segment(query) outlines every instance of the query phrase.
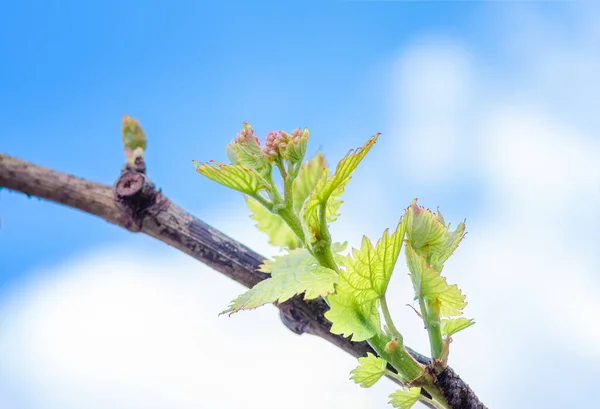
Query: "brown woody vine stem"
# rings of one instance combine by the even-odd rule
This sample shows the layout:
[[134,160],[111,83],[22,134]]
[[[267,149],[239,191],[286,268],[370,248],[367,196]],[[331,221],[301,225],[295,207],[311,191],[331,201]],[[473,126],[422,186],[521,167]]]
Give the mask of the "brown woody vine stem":
[[[145,174],[145,164],[141,162],[126,166],[113,186],[97,183],[40,166],[0,153],[0,187],[45,199],[95,215],[111,223],[133,232],[141,232],[183,252],[247,287],[251,287],[269,276],[256,270],[265,258],[186,212],[159,192]],[[296,297],[277,305],[282,321],[289,329],[298,334],[308,333],[325,339],[355,357],[366,356],[366,352],[374,352],[366,342],[354,342],[329,332],[331,324],[322,316],[328,307],[322,299],[305,301],[300,297]],[[454,409],[486,409],[467,384],[448,366],[440,372],[434,370],[430,364],[430,359],[408,348],[410,353],[417,361],[426,365],[434,377],[436,386]]]

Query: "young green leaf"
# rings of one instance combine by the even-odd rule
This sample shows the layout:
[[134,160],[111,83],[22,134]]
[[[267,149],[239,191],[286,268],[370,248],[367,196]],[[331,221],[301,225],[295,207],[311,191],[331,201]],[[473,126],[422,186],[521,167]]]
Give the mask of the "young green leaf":
[[362,387],[364,388],[368,388],[372,386],[385,374],[387,363],[384,359],[377,357],[371,353],[367,353],[367,357],[362,357],[358,358],[359,366],[351,371],[351,379]]
[[300,163],[304,158],[306,152],[309,133],[308,129],[305,128],[303,132],[300,128],[296,128],[290,135],[290,143],[288,143],[285,149],[282,153],[283,158],[288,161],[292,164]]
[[347,154],[338,164],[335,172],[318,191],[312,192],[320,202],[326,201],[333,192],[349,178],[351,174],[369,151],[378,138],[379,134],[377,134],[372,137],[361,147],[355,151],[349,151]]
[[319,151],[312,159],[304,163],[300,169],[298,175],[293,184],[294,204],[293,204],[295,212],[299,213],[302,208],[303,203],[313,190],[322,174],[324,169],[326,169],[326,162],[324,157]]
[[443,217],[439,211],[436,215],[429,210],[417,205],[415,199],[406,211],[407,225],[407,237],[410,241],[413,248],[417,253],[425,258],[427,262],[437,271],[441,271],[443,263],[448,259],[458,246],[465,234],[465,226],[464,222],[460,224],[454,232],[449,230],[449,225],[445,225]]
[[228,309],[220,314],[232,313],[256,308],[262,305],[275,302],[283,302],[300,293],[304,293],[304,299],[312,299],[333,293],[337,275],[333,270],[320,266],[315,258],[305,249],[296,249],[283,256],[275,256],[273,260],[265,260],[259,271],[271,274],[271,278],[262,281],[232,301]]
[[331,308],[325,314],[325,318],[332,322],[331,333],[348,337],[352,335],[351,341],[357,342],[369,339],[380,330],[380,319],[378,309],[378,298],[374,298],[361,300],[354,296],[351,285],[344,279],[340,275],[340,283],[336,288],[336,294],[327,298]]
[[343,193],[345,185],[349,182],[351,174],[368,152],[376,141],[379,134],[377,134],[372,137],[360,148],[355,151],[349,151],[344,158],[340,160],[333,175],[328,178],[326,169],[324,169],[316,186],[304,203],[301,212],[301,217],[304,221],[305,232],[306,236],[311,243],[317,240],[319,229],[319,222],[318,209],[323,203],[327,203],[330,198],[333,198],[333,203],[326,208],[326,218],[330,221],[337,219],[337,210],[342,202],[334,199]]
[[401,218],[394,233],[389,237],[389,231],[387,228],[382,237],[375,247],[375,251],[381,268],[380,272],[371,276],[372,285],[381,297],[385,294],[388,284],[399,255],[405,234],[405,227],[404,218]]
[[343,200],[339,199],[343,194],[346,186],[350,180],[350,177],[349,177],[333,191],[329,198],[327,202],[326,213],[326,219],[329,224],[337,220],[340,215],[338,211],[342,204],[343,204]]
[[262,153],[259,140],[251,126],[244,122],[243,129],[239,131],[235,138],[227,145],[226,149],[227,155],[233,165],[239,165],[256,171],[262,176],[269,174],[271,170],[271,165],[265,158]]
[[443,245],[435,246],[430,249],[430,262],[436,269],[441,267],[444,262],[452,255],[465,235],[465,225],[462,221],[457,227],[455,231],[450,231],[448,224],[446,235],[447,240]]
[[283,220],[280,216],[271,212],[256,200],[249,196],[246,196],[246,202],[252,214],[251,218],[257,222],[256,227],[268,235],[270,244],[278,247],[292,249],[302,247],[302,243],[300,240],[292,230]]
[[390,395],[390,404],[396,408],[401,409],[409,409],[418,401],[420,396],[421,388],[417,387],[406,389],[401,389],[394,392]]
[[448,317],[453,316],[458,316],[462,314],[462,309],[466,306],[465,297],[460,291],[456,285],[451,285],[447,284],[446,279],[430,265],[426,262],[425,258],[419,255],[408,242],[405,250],[408,267],[415,292],[416,298],[425,298],[433,305],[439,302],[439,310],[438,314]]
[[345,269],[340,272],[339,282],[336,286],[336,293],[328,298],[331,309],[325,313],[325,317],[332,322],[331,332],[345,336],[353,334],[352,341],[361,341],[371,337],[380,331],[380,318],[378,309],[381,297],[385,294],[391,275],[399,254],[404,236],[404,223],[402,218],[391,237],[387,229],[375,247],[371,243],[368,238],[364,237],[360,250],[353,249],[352,256],[346,258]]
[[[315,241],[319,227],[319,208],[322,203],[326,203],[326,221],[330,223],[336,220],[339,216],[338,211],[343,202],[339,198],[344,192],[346,184],[349,182],[350,178],[347,178],[333,191],[326,201],[321,201],[312,194],[306,199],[300,212],[300,216],[304,221],[305,235]],[[320,190],[327,182],[327,170],[324,170],[313,191],[313,193]]]
[[462,317],[455,319],[441,319],[441,330],[442,336],[451,336],[456,333],[469,327],[475,323],[473,319],[469,319]]
[[447,228],[430,210],[417,205],[416,198],[406,210],[407,224],[407,234],[408,238],[411,242],[412,247],[419,252],[422,250],[427,250],[427,247],[436,246],[444,244],[447,239],[445,235]]
[[263,156],[260,148],[257,143],[252,143],[254,144],[242,145],[240,143],[237,153],[237,162],[242,166],[254,170],[262,176],[268,175],[271,171],[271,165]]
[[228,165],[219,163],[215,161],[208,163],[200,163],[193,161],[196,168],[197,172],[218,183],[235,190],[255,197],[260,191],[265,190],[270,191],[271,189],[266,181],[254,170],[238,165]]
[[345,251],[348,245],[348,242],[338,243],[340,242],[335,242],[331,244],[331,249],[333,253],[333,257],[337,265],[345,268],[347,256],[341,253]]

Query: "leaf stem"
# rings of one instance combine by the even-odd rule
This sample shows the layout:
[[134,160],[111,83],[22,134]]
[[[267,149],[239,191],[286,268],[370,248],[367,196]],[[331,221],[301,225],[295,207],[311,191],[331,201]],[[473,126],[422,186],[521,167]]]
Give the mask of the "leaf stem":
[[270,211],[280,216],[288,225],[306,247],[306,242],[304,233],[300,219],[293,210],[293,202],[292,183],[288,181],[287,175],[281,161],[276,161],[277,166],[281,172],[284,184],[284,197],[282,198],[273,180],[271,171],[265,175],[265,180],[268,182],[272,189],[272,194],[269,195],[272,197],[273,203],[269,203],[258,195],[252,196]]
[[392,350],[386,351],[386,346],[392,338],[382,333],[378,333],[367,341],[380,357],[381,357],[389,363],[397,370],[399,375],[404,383],[412,382],[420,378],[425,377],[423,380],[426,384],[431,384],[434,382],[427,373],[424,367],[411,356],[402,344],[398,343],[398,346]]
[[250,195],[250,197],[254,198],[256,200],[263,206],[270,211],[274,210],[273,209],[273,203],[270,202],[265,199],[258,194]]
[[422,386],[434,399],[429,399],[423,396],[420,397],[420,399],[424,399],[426,400],[437,408],[442,409],[451,409],[450,405],[443,395],[440,392],[437,388],[428,386]]
[[327,224],[326,218],[327,202],[324,201],[319,204],[319,230],[317,242],[312,245],[315,257],[322,265],[339,273],[339,269],[336,262],[335,262],[331,248],[331,236]]
[[272,201],[276,204],[283,202],[283,200],[280,194],[276,185],[273,180],[271,171],[269,171],[264,177],[264,178],[270,186],[271,188],[271,192],[269,192],[271,197]]
[[434,305],[426,298],[428,297],[419,296],[419,302],[424,322],[428,333],[432,357],[434,359],[441,359],[443,352],[443,345],[441,331],[439,311],[439,305]]
[[321,238],[330,242],[331,242],[331,237],[328,229],[326,213],[327,207],[327,202],[326,200],[319,203],[319,229]]
[[298,216],[294,212],[291,207],[286,205],[280,204],[278,208],[275,209],[275,211],[288,225],[306,247],[306,241],[304,233],[301,222]]
[[380,300],[382,312],[387,326],[392,333],[393,336],[403,345],[403,337],[395,325],[393,321],[388,307],[386,298],[384,293]]
[[283,180],[284,184],[284,199],[285,203],[288,208],[293,209],[293,182],[294,180],[293,175],[290,171]]
[[287,173],[284,165],[280,157],[279,156],[276,160],[275,158],[275,163],[279,170],[282,178],[283,180],[287,179]]
[[[434,399],[429,399],[422,395],[420,398],[425,400],[437,408],[442,409],[451,409],[451,408],[444,396],[433,384],[433,380],[425,378],[423,382],[419,382],[422,388],[426,390]],[[386,375],[390,376],[400,381],[405,386],[411,381],[407,379],[413,376],[407,377],[405,372],[402,371],[402,368],[398,367],[385,356],[381,355],[384,359],[398,370],[398,374],[388,370],[386,370]],[[379,354],[378,350],[370,340],[369,343]],[[399,351],[403,351],[407,353],[403,346]],[[425,374],[424,369],[422,369],[422,373]],[[408,366],[403,364],[403,368]],[[403,362],[407,362],[405,359]]]
[[400,376],[396,373],[390,370],[386,369],[385,371],[385,375],[393,378],[397,380],[401,383],[401,387],[405,385],[405,381],[403,377]]

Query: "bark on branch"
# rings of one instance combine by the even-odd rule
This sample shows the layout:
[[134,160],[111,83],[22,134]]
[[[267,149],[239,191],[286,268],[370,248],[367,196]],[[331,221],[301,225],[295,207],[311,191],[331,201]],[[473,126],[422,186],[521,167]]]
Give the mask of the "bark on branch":
[[[264,258],[247,247],[222,233],[186,212],[157,190],[145,174],[145,165],[141,163],[126,168],[113,186],[96,183],[30,163],[4,154],[0,154],[0,187],[59,203],[97,216],[111,223],[131,231],[144,233],[185,253],[249,288],[268,277],[257,270]],[[298,334],[308,333],[325,339],[355,357],[365,356],[367,352],[373,352],[367,342],[354,342],[330,332],[331,324],[323,317],[329,306],[322,299],[305,301],[300,297],[296,297],[277,305],[282,321],[289,329]],[[453,409],[485,409],[473,390],[448,366],[443,372],[437,375],[437,384]],[[426,365],[430,364],[430,359],[408,348],[416,360]]]

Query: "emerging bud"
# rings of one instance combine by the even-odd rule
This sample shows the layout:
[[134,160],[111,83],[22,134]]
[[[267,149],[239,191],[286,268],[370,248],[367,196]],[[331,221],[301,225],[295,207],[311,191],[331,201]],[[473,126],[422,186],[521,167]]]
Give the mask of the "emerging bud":
[[143,152],[146,148],[147,144],[147,138],[139,122],[133,118],[127,115],[123,115],[121,128],[122,130],[122,138],[124,146],[125,154],[129,163],[133,163],[135,159],[134,156],[134,150],[137,157],[143,157]]
[[231,141],[232,145],[234,142],[243,146],[256,146],[260,147],[260,142],[257,137],[254,133],[254,129],[246,122],[244,122],[244,129],[238,132],[237,136]]
[[397,350],[400,346],[398,342],[395,338],[392,338],[385,346],[384,348],[385,352],[391,355],[392,354]]
[[253,156],[260,152],[260,142],[253,129],[248,123],[244,122],[243,125],[243,129],[239,131],[236,137],[227,145],[226,149],[227,155],[232,164],[238,164],[240,161],[240,151],[242,150],[246,151],[247,155]]
[[237,135],[226,148],[227,155],[232,164],[237,165],[237,164],[256,171],[262,175],[268,174],[271,170],[271,166],[269,162],[265,160],[262,154],[259,140],[251,126],[247,123],[243,122],[243,129],[239,131]]
[[307,146],[307,142],[309,134],[308,129],[306,129],[303,131],[298,127],[292,132],[290,141],[284,154],[284,158],[288,160],[293,163],[300,163],[303,161],[306,151]]
[[272,131],[267,134],[265,142],[265,145],[262,150],[263,155],[267,160],[272,161],[279,156],[293,163],[297,163],[302,161],[306,150],[306,145],[308,137],[308,131],[306,128],[303,132],[300,128],[296,128],[291,134],[284,131]]
[[278,156],[279,152],[279,146],[283,144],[283,137],[281,132],[270,131],[267,135],[265,139],[265,144],[262,150],[262,154],[267,160],[271,162]]
[[237,140],[240,144],[245,145],[255,144],[260,147],[260,142],[258,138],[255,134],[253,129],[248,123],[244,122],[243,125],[243,129],[238,132],[237,137],[233,140]]

